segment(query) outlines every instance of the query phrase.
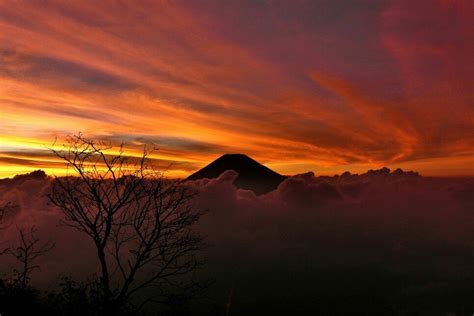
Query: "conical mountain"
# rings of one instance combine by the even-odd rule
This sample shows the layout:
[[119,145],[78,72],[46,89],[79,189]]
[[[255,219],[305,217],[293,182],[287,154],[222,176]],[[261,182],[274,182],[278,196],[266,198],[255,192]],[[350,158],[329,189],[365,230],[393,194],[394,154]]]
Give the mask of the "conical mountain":
[[244,154],[225,154],[193,174],[186,179],[189,180],[193,180],[205,178],[211,179],[216,178],[224,172],[228,170],[234,170],[239,174],[234,183],[236,187],[253,191],[257,194],[263,194],[271,191],[277,188],[278,186],[286,177],[281,175]]

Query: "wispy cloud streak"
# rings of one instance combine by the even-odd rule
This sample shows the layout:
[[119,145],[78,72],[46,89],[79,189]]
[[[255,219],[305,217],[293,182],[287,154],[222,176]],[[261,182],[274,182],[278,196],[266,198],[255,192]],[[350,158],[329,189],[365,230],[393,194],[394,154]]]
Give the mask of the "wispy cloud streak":
[[[244,152],[284,173],[296,173],[308,170],[325,173],[365,169],[382,165],[416,167],[425,175],[473,175],[474,168],[459,163],[474,162],[474,109],[472,105],[473,65],[472,22],[474,9],[470,1],[396,1],[352,3],[345,1],[256,2],[252,1],[138,1],[133,3],[68,1],[26,2],[0,1],[0,123],[1,152],[8,152],[12,160],[11,147],[24,150],[42,148],[58,137],[81,131],[92,137],[121,141],[131,150],[147,141],[156,142],[160,150],[157,159],[186,162],[197,168],[225,152]],[[2,175],[14,175],[33,163],[25,160],[3,168]],[[188,169],[179,169],[179,175],[185,175]]]

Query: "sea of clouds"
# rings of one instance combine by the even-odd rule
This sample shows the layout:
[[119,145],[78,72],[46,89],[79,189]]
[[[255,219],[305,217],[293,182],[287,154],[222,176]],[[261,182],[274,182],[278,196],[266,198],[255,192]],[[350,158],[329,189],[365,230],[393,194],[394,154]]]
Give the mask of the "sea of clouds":
[[[203,179],[184,183],[198,193],[194,201],[196,207],[208,210],[196,228],[204,235],[209,246],[204,253],[208,265],[203,273],[216,281],[210,295],[222,302],[232,302],[236,309],[276,302],[279,309],[294,308],[299,304],[307,306],[308,302],[334,304],[330,292],[335,292],[334,296],[350,300],[354,293],[369,291],[367,296],[376,297],[379,291],[437,291],[474,277],[474,178],[434,178],[418,176],[414,173],[381,169],[358,175],[345,174],[332,177],[319,177],[309,173],[292,176],[283,181],[275,191],[257,196],[253,192],[236,188],[233,183],[238,174],[230,169],[215,179]],[[53,287],[59,276],[68,275],[79,278],[89,275],[97,266],[94,249],[89,241],[78,232],[59,223],[63,215],[49,203],[47,196],[53,179],[40,172],[0,180],[0,205],[9,204],[2,232],[2,246],[14,246],[17,241],[18,227],[35,227],[41,240],[54,240],[57,246],[40,260],[41,271],[37,271],[34,280],[46,287]],[[395,278],[399,281],[393,290],[379,285]],[[16,263],[2,257],[2,269],[6,271]],[[399,285],[406,275],[410,283]]]

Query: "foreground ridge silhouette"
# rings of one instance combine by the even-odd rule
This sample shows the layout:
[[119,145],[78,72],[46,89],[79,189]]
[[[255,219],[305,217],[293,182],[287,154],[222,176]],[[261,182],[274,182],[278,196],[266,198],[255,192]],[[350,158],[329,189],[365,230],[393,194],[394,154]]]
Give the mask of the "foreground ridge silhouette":
[[189,176],[186,180],[196,180],[206,178],[210,179],[219,177],[224,172],[228,170],[234,170],[239,174],[234,183],[236,187],[253,191],[258,195],[267,193],[276,189],[281,182],[286,179],[286,176],[281,175],[244,154],[224,154],[224,155],[215,160],[208,165]]

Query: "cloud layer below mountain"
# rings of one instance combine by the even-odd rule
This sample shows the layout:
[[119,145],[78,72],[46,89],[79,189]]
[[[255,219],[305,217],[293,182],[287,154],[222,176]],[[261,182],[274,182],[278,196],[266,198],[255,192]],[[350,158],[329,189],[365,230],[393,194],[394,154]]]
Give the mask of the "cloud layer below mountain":
[[[285,180],[276,190],[265,195],[257,196],[252,192],[238,189],[232,184],[237,174],[230,170],[215,179],[203,179],[186,183],[199,192],[195,202],[197,207],[209,209],[197,228],[206,236],[210,246],[206,251],[208,262],[207,274],[216,278],[215,295],[222,301],[226,300],[230,287],[234,288],[236,309],[274,300],[282,308],[310,302],[315,294],[327,303],[331,298],[323,296],[335,290],[342,299],[348,293],[329,288],[337,283],[351,293],[363,293],[372,287],[376,298],[376,289],[387,277],[415,275],[423,280],[412,279],[400,288],[414,290],[430,286],[436,290],[474,277],[474,178],[428,178],[400,171],[390,172],[385,168],[358,175],[345,174],[334,177],[318,177],[311,173],[296,175]],[[1,232],[4,244],[15,242],[17,226],[37,226],[39,237],[56,241],[57,247],[41,260],[42,271],[35,276],[37,281],[49,287],[62,272],[81,278],[91,273],[96,265],[93,248],[81,235],[67,227],[58,226],[62,214],[48,204],[46,196],[52,180],[40,172],[7,180],[0,180],[0,203],[11,202],[10,214],[5,220],[11,225]],[[320,287],[329,287],[325,294],[318,293]]]

